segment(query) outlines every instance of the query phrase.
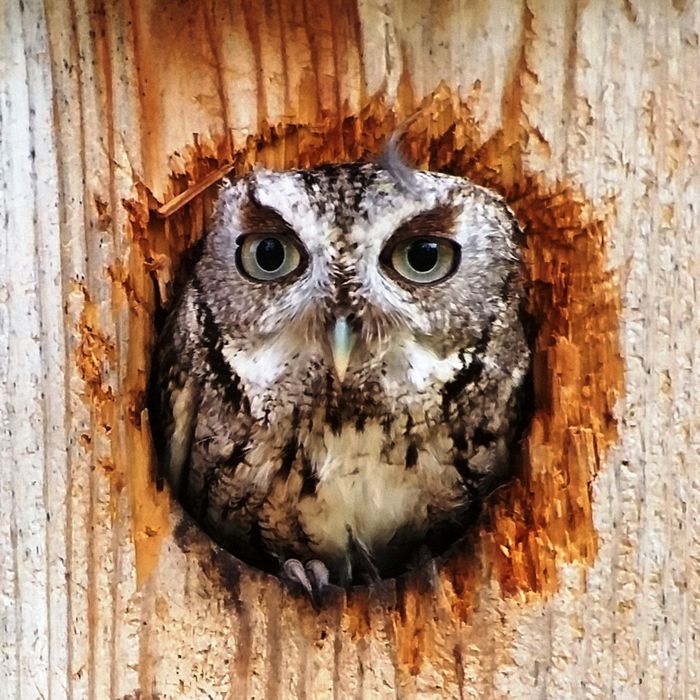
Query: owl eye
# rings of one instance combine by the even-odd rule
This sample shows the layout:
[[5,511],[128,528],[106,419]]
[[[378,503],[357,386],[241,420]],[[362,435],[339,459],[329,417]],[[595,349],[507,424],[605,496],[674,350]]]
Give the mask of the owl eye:
[[437,237],[413,237],[399,242],[388,251],[384,261],[400,275],[414,283],[423,284],[433,283],[444,279],[450,275],[456,268],[459,261],[459,248],[457,244],[448,239]]
[[298,269],[302,262],[302,258],[299,247],[289,236],[277,234],[253,234],[242,237],[236,256],[238,267],[243,273],[252,279],[266,281],[277,280],[290,274]]

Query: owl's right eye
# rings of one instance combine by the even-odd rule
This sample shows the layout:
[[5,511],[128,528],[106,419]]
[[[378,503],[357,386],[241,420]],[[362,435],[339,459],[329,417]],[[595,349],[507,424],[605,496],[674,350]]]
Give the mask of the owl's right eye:
[[453,241],[444,237],[430,236],[417,236],[407,238],[394,245],[389,244],[382,253],[380,260],[388,267],[410,282],[427,285],[445,280],[453,273],[459,264],[460,256],[459,246]]
[[289,236],[277,234],[251,234],[242,238],[236,252],[236,258],[238,266],[242,273],[250,278],[260,281],[271,281],[280,279],[298,270],[302,263],[302,254],[297,244]]

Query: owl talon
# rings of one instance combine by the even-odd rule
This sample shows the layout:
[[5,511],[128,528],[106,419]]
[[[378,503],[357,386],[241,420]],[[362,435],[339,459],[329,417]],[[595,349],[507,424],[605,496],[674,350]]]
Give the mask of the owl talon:
[[319,598],[322,594],[329,583],[329,572],[327,567],[321,560],[314,559],[307,562],[305,566],[305,570],[311,582],[315,596]]
[[304,565],[298,559],[287,559],[282,566],[282,574],[285,579],[300,584],[309,596],[309,597],[313,599],[314,593],[312,585]]
[[319,606],[325,590],[329,584],[329,571],[325,564],[321,561],[316,559],[310,560],[304,565],[297,559],[287,559],[282,566],[282,575],[286,580],[299,584],[304,590],[315,607]]

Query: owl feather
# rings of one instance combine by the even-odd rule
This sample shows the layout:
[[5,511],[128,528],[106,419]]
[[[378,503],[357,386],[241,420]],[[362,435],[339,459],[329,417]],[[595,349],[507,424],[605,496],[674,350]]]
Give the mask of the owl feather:
[[352,163],[281,172],[259,169],[221,189],[212,226],[191,277],[165,323],[157,348],[155,390],[162,427],[158,461],[177,498],[215,540],[250,563],[274,569],[289,561],[321,561],[336,582],[345,585],[369,576],[397,575],[423,543],[445,545],[464,530],[486,493],[509,476],[512,446],[518,435],[519,400],[528,374],[530,355],[522,319],[523,283],[518,224],[501,198],[461,177],[399,168],[392,156],[390,164]]

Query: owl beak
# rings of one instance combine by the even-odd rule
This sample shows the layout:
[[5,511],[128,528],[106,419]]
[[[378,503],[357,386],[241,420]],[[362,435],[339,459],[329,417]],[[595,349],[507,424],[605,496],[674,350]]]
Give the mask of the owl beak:
[[335,370],[338,378],[342,384],[349,364],[351,353],[356,341],[356,333],[350,324],[346,315],[336,320],[329,334],[330,347]]

